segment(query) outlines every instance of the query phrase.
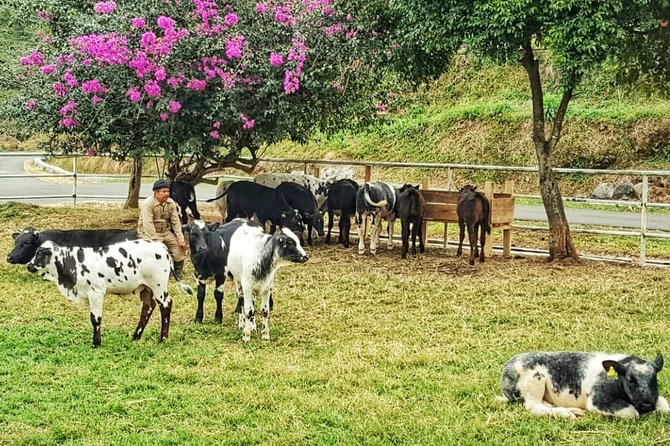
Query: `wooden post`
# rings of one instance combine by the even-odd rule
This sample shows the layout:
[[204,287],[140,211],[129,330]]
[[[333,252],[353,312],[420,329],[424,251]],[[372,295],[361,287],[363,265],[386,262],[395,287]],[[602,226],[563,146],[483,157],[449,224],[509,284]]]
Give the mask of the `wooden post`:
[[[426,246],[427,238],[427,221],[423,218],[421,225],[421,230],[423,245]],[[429,188],[429,178],[425,176],[422,180],[421,185],[421,190],[428,190]]]
[[[511,258],[511,237],[512,233],[511,222],[509,227],[503,230],[503,258]],[[505,182],[504,188],[504,192],[513,196],[514,194],[514,180],[509,180]],[[512,215],[512,221],[514,220],[513,213]]]
[[316,178],[320,178],[320,170],[319,166],[316,166],[316,164],[313,168],[313,173]]
[[[489,208],[492,209],[492,206],[494,194],[494,189],[492,181],[486,181],[485,184],[483,193],[489,201]],[[486,240],[484,247],[484,251],[485,257],[490,258],[492,255],[492,234],[488,234]],[[489,228],[491,225],[491,212],[489,212]]]
[[364,181],[367,182],[371,181],[372,170],[372,166],[368,165],[365,166]]

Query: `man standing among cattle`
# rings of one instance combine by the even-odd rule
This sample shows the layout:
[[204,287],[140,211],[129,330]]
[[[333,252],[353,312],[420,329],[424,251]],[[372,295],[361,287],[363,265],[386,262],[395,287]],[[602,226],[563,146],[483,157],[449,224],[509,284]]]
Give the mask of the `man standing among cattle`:
[[170,198],[170,184],[168,180],[160,179],[153,184],[153,196],[147,197],[141,206],[140,211],[138,232],[142,238],[163,242],[167,247],[174,261],[174,269],[175,275],[179,281],[182,275],[187,246],[182,231],[180,218],[175,201]]

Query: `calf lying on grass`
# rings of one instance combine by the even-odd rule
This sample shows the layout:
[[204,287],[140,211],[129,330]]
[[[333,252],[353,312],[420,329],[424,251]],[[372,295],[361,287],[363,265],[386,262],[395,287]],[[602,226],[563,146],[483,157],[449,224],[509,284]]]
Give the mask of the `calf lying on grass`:
[[[140,338],[157,302],[160,306],[161,314],[161,328],[160,341],[168,337],[172,301],[168,291],[168,281],[173,265],[171,257],[164,243],[145,240],[133,240],[99,248],[63,247],[47,241],[38,249],[35,256],[27,266],[27,270],[55,283],[61,293],[69,300],[75,303],[88,302],[90,309],[90,318],[93,328],[93,346],[98,347],[101,343],[100,331],[104,297],[108,294],[139,294],[142,301],[142,311],[133,339],[136,340]],[[192,295],[190,287],[180,284],[183,290]]]
[[531,352],[521,354],[511,359],[504,365],[501,385],[503,396],[499,400],[508,401],[522,401],[527,409],[535,415],[550,415],[575,419],[586,410],[620,418],[637,418],[641,415],[656,410],[663,412],[670,412],[670,408],[666,399],[659,395],[657,377],[663,366],[663,356],[659,353],[654,362],[648,362],[637,357],[623,354],[588,353],[579,352]]

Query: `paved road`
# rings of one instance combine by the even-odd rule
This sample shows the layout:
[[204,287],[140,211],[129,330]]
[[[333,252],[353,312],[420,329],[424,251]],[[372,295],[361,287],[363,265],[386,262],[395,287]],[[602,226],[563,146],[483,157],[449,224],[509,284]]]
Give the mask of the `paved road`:
[[[72,184],[55,184],[39,178],[3,178],[3,175],[14,175],[25,174],[23,166],[26,161],[34,158],[34,156],[13,156],[9,157],[0,157],[0,202],[9,200],[1,197],[10,197],[15,201],[38,204],[45,203],[72,202]],[[572,224],[597,225],[640,229],[640,214],[635,212],[602,211],[566,208],[568,221]],[[118,201],[123,202],[127,193],[127,181],[94,180],[86,179],[78,184],[78,201]],[[515,220],[528,221],[546,221],[546,215],[543,206],[517,205],[515,209]],[[670,231],[670,216],[654,215],[649,215],[647,221],[648,230]],[[195,189],[200,201],[214,196],[216,187],[208,184],[198,184]],[[141,195],[146,196],[151,193],[150,186],[152,180],[145,180],[141,190]],[[66,198],[35,199],[35,195],[59,195]],[[87,198],[87,196],[114,196],[118,198]]]

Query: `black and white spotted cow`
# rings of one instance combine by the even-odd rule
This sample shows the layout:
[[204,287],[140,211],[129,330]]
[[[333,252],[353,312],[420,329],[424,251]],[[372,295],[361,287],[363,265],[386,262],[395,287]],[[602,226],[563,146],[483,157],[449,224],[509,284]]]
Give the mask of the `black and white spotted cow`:
[[378,246],[380,233],[382,228],[381,220],[385,218],[388,222],[387,232],[388,231],[387,247],[388,251],[393,249],[393,228],[396,215],[397,192],[394,187],[386,183],[378,181],[375,181],[366,183],[358,190],[356,200],[356,222],[358,227],[359,239],[358,251],[361,255],[365,253],[365,245],[364,241],[365,229],[364,221],[366,216],[371,216],[370,253],[374,255]]
[[237,310],[238,314],[238,325],[242,332],[242,341],[249,342],[251,331],[256,329],[254,304],[256,300],[260,301],[260,310],[263,325],[262,340],[269,340],[269,316],[275,275],[279,268],[293,263],[305,263],[309,257],[300,244],[295,234],[287,228],[283,228],[272,235],[265,234],[262,227],[254,222],[242,220],[234,220],[240,222],[235,226],[223,225],[218,231],[223,232],[222,237],[224,241],[229,237],[226,270],[227,276],[234,278],[238,299]]
[[666,399],[659,395],[657,376],[663,366],[663,357],[660,353],[652,363],[631,355],[577,352],[529,352],[513,357],[504,365],[501,385],[503,395],[500,399],[504,401],[521,401],[530,412],[536,415],[560,416],[573,419],[583,414],[584,410],[598,412],[605,415],[624,418],[637,418],[641,415],[655,410],[662,412],[670,412],[670,408]]
[[276,173],[257,174],[254,178],[254,182],[268,187],[275,188],[284,182],[290,182],[298,184],[302,186],[313,194],[317,202],[318,207],[321,208],[326,201],[330,184],[328,181],[310,175],[302,174]]
[[139,239],[136,231],[116,229],[67,230],[52,230],[38,231],[32,228],[28,227],[20,231],[13,234],[15,246],[7,257],[8,263],[15,264],[27,264],[35,255],[38,248],[46,241],[52,241],[56,244],[63,246],[89,247],[94,248],[110,245],[122,241]]
[[[157,302],[160,306],[161,314],[161,326],[160,341],[168,337],[172,301],[168,291],[168,280],[173,267],[171,256],[163,243],[146,240],[133,240],[99,248],[69,247],[60,246],[50,241],[45,242],[37,251],[34,257],[27,266],[28,271],[38,274],[45,279],[54,282],[61,293],[69,300],[75,303],[88,303],[90,308],[90,318],[93,328],[93,347],[99,347],[101,343],[100,332],[104,297],[108,294],[126,295],[139,293],[142,303],[142,311],[139,322],[133,336],[134,341],[141,337]],[[183,290],[191,294],[190,287],[180,284]]]

